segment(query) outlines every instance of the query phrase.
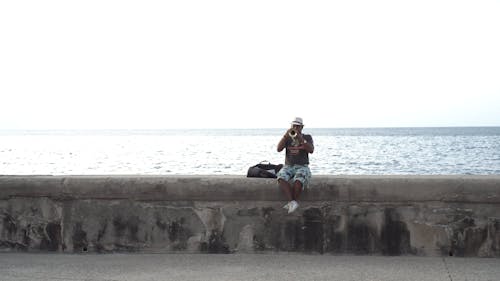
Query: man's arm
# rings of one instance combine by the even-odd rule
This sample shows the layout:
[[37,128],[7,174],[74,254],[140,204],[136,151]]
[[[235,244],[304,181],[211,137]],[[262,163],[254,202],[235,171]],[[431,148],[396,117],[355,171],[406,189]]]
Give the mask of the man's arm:
[[306,140],[302,134],[299,137],[299,142],[305,151],[309,153],[313,153],[314,151],[314,146],[312,142],[312,136],[311,139],[308,141]]
[[280,140],[277,147],[277,151],[280,152],[286,147],[286,143],[288,136],[288,130],[285,134]]

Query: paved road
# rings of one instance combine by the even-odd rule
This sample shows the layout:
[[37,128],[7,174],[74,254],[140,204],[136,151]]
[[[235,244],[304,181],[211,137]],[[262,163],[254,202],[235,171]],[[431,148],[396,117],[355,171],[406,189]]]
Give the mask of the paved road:
[[221,255],[199,254],[86,254],[79,255],[67,254],[46,254],[0,253],[0,281],[49,280],[91,281],[98,280],[135,280],[139,281],[154,280],[215,280],[219,281],[232,280],[284,280],[289,281],[296,280],[363,281],[367,280],[400,281],[410,280],[421,281],[468,281],[481,280],[500,281],[500,259],[458,258],[391,257],[371,256],[342,256],[291,254],[239,254]]

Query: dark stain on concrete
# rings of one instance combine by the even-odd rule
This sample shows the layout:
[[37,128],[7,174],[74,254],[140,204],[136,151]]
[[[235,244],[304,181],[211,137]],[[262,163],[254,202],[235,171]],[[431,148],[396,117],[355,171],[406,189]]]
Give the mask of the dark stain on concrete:
[[347,241],[346,250],[355,254],[367,254],[372,253],[377,251],[378,245],[378,238],[375,230],[370,228],[366,223],[355,220],[349,220],[347,227]]
[[229,247],[226,242],[225,239],[222,234],[217,231],[212,231],[210,236],[208,240],[208,242],[202,243],[201,244],[201,251],[203,252],[221,254],[226,254],[230,253]]
[[341,216],[329,216],[325,221],[324,227],[325,231],[325,239],[326,237],[325,246],[325,252],[341,253],[345,251],[346,239],[346,233],[342,231],[339,231],[341,220]]
[[95,241],[95,247],[97,252],[102,253],[100,252],[105,252],[105,248],[103,244],[102,245],[102,241],[106,234],[107,228],[107,220],[103,220],[102,222],[101,220],[101,226],[99,229],[97,233],[97,241]]
[[98,231],[97,238],[98,241],[103,240],[101,239],[105,236],[107,228],[108,225],[106,220],[105,220],[101,222],[101,227]]
[[478,253],[480,248],[487,239],[488,233],[487,229],[485,228],[469,228],[465,230],[464,247],[464,256],[477,256]]
[[73,247],[73,251],[76,252],[87,252],[88,250],[88,245],[87,234],[82,228],[82,224],[83,223],[79,222],[74,225],[72,239]]
[[138,234],[140,221],[138,217],[134,216],[135,217],[131,217],[127,220],[124,220],[122,217],[118,216],[113,219],[113,224],[115,232],[115,235],[119,238],[124,236],[127,234],[130,241],[135,242],[139,242]]
[[[31,241],[28,235],[28,230],[30,227],[30,225],[27,226],[27,228],[18,228],[16,221],[10,214],[4,212],[4,216],[1,222],[0,230],[2,229],[1,237],[6,240],[0,240],[0,248],[14,249],[20,251],[26,251],[29,249],[30,241]],[[16,241],[19,239],[19,235],[20,233],[23,241]]]
[[192,233],[185,225],[186,221],[184,217],[179,219],[171,222],[167,224],[167,227],[168,237],[172,245],[173,250],[185,250],[187,247],[187,242]]
[[[3,232],[5,232],[6,231],[9,238],[10,240],[13,236],[14,235],[15,236],[17,232],[17,227],[15,221],[13,217],[6,213],[5,213],[2,221],[3,225]],[[2,236],[4,236],[4,233],[2,233]]]
[[286,221],[282,230],[282,240],[280,246],[281,250],[290,251],[296,251],[300,249],[303,243],[304,239],[303,240],[302,224],[301,220],[297,218],[293,218]]
[[281,249],[283,238],[282,231],[283,233],[284,222],[279,211],[275,211],[275,209],[271,207],[267,208],[261,208],[263,218],[261,232],[255,232],[256,237],[255,239],[258,243],[255,249],[270,250],[277,250]]
[[[138,242],[139,242],[138,234],[140,221],[138,217],[131,217],[126,220],[118,216],[113,219],[113,224],[114,230],[116,237],[115,242],[113,246],[114,251],[135,252],[139,250]],[[105,248],[101,245],[100,251],[105,251]]]
[[275,211],[275,209],[271,207],[263,207],[265,208],[261,208],[262,217],[264,218],[264,224],[266,227],[270,225],[271,224],[273,212]]
[[269,247],[267,246],[266,245],[263,235],[260,235],[258,234],[253,237],[254,250],[259,251],[268,250]]
[[347,210],[345,232],[345,243],[342,247],[343,251],[359,255],[375,253],[380,251],[380,241],[377,229],[370,225],[371,220],[368,209],[363,209],[356,208]]
[[[476,226],[475,220],[468,216],[457,221],[453,224],[453,232],[451,244],[451,248],[449,251],[449,255],[452,256],[467,257],[465,256],[477,256],[481,247],[486,241],[488,238],[488,226],[493,226],[494,228],[495,223],[490,223],[484,227],[480,227]],[[495,233],[499,234],[498,229]]]
[[494,219],[492,218],[489,224],[488,231],[488,235],[492,241],[492,251],[494,254],[494,256],[499,257],[500,255],[500,219]]
[[28,249],[28,247],[27,246],[20,243],[8,241],[0,241],[0,248],[4,248],[16,250],[23,251],[27,251]]
[[23,229],[21,230],[23,239],[22,244],[25,249],[26,251],[30,245],[31,241],[30,237],[29,237],[27,229]]
[[51,223],[53,222],[49,223],[45,226],[45,231],[42,230],[44,234],[42,239],[40,243],[40,250],[53,251],[58,251],[62,241],[61,236],[61,228],[60,223]]
[[183,226],[185,219],[183,218],[180,219],[175,221],[170,222],[172,223],[167,224],[168,234],[169,240],[172,242],[178,240],[184,234],[185,230]]
[[320,253],[324,253],[324,236],[323,221],[323,217],[321,209],[317,208],[308,208],[303,213],[303,227],[300,229],[303,230],[304,248],[305,251],[312,251]]
[[382,254],[392,256],[406,254],[410,254],[414,252],[411,247],[410,242],[410,233],[405,223],[401,221],[398,214],[395,209],[391,208],[384,209],[384,215],[385,219],[380,238],[382,246]]
[[126,229],[127,227],[127,223],[121,218],[123,217],[118,216],[113,219],[113,224],[115,232],[115,235],[118,237],[123,237]]
[[136,216],[129,218],[127,225],[128,225],[129,231],[129,236],[131,241],[134,242],[139,242],[139,238],[138,236],[140,220],[138,220],[140,219]]
[[156,216],[156,221],[155,223],[158,228],[164,231],[166,230],[168,225],[161,219],[159,215]]

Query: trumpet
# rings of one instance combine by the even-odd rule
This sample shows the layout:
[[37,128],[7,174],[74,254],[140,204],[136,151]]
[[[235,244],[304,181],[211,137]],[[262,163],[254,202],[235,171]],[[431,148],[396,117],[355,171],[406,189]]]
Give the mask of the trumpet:
[[297,131],[292,129],[291,131],[290,129],[289,136],[293,139],[295,139],[297,136]]

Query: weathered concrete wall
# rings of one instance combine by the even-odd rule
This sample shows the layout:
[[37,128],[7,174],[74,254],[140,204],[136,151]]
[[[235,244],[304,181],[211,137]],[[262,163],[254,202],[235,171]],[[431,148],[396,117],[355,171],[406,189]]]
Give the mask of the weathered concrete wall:
[[164,252],[180,251],[217,253],[293,251],[344,254],[418,255],[433,256],[440,255],[500,257],[500,176],[314,176],[310,189],[304,193],[298,210],[289,216],[282,207],[285,202],[274,180],[238,177],[158,176],[73,176],[67,177],[45,176],[0,176],[0,249],[5,251],[110,252],[119,251]]

